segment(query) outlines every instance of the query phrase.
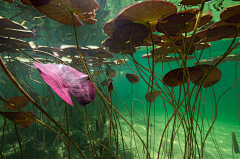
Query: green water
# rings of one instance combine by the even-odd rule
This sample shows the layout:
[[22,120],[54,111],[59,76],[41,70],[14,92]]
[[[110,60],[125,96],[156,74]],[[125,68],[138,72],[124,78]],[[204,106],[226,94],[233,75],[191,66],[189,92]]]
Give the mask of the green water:
[[[143,159],[147,158],[147,152],[143,143],[148,144],[149,154],[152,159],[158,158],[159,147],[164,129],[174,112],[172,105],[159,96],[151,105],[149,124],[149,134],[147,140],[147,118],[150,105],[145,98],[146,93],[152,90],[141,77],[137,84],[131,84],[126,77],[127,73],[138,73],[135,63],[129,57],[114,53],[114,58],[106,59],[112,61],[117,59],[130,59],[124,64],[110,67],[116,71],[116,75],[113,79],[114,92],[112,96],[112,105],[119,111],[117,116],[114,111],[113,120],[117,127],[112,128],[111,142],[112,158],[118,158],[113,153],[118,153],[120,158],[126,158]],[[214,124],[206,140],[203,155],[203,159],[225,159],[240,158],[240,155],[233,152],[232,132],[235,133],[237,141],[240,142],[240,83],[235,83],[240,76],[240,64],[237,60],[222,63],[217,67],[222,73],[221,79],[214,86],[202,89],[202,99],[198,102],[202,105],[198,107],[196,113],[193,117],[199,118],[193,129],[198,130],[198,125],[201,129],[190,142],[195,146],[195,150],[187,149],[185,153],[189,154],[195,152],[195,158],[200,158],[201,144],[201,138],[207,134],[210,127]],[[67,104],[67,113],[63,103],[58,105],[62,100],[43,80],[33,65],[22,59],[30,59],[22,53],[11,53],[4,51],[1,56],[8,68],[15,77],[27,93],[30,93],[30,88],[41,97],[40,103],[31,95],[38,104],[67,132],[66,113],[69,121],[69,135],[75,143],[88,159],[93,158],[89,139],[87,134],[85,111],[84,107],[81,107],[73,97],[74,107]],[[51,158],[68,158],[68,150],[60,138],[49,129],[36,122],[27,128],[23,128],[0,116],[0,151],[7,159],[24,158],[30,159]],[[18,0],[13,3],[0,0],[0,16],[25,25],[30,30],[34,32],[35,37],[23,40],[32,41],[38,46],[60,47],[62,45],[76,45],[73,26],[59,23],[44,15],[32,6],[24,5]],[[109,19],[113,19],[121,8],[139,2],[132,0],[97,0],[99,7],[96,13],[97,22],[91,25],[83,22],[83,26],[77,26],[78,44],[83,47],[90,45],[102,47],[102,41],[108,37],[103,30],[103,26]],[[109,152],[106,148],[102,153],[101,146],[95,140],[109,149],[109,133],[110,119],[109,115],[110,109],[109,105],[97,94],[92,103],[86,106],[86,110],[93,149],[97,158],[109,159]],[[174,124],[172,119],[167,128],[164,136],[159,159],[172,158],[177,159],[184,158],[184,149],[187,142],[186,137],[189,131],[181,126],[180,114],[176,120],[178,130],[175,139],[171,141]],[[227,51],[233,39],[232,38],[211,42],[211,47],[203,51],[201,59],[209,59],[218,57]],[[0,95],[5,100],[14,96],[22,96],[21,92],[16,88],[1,68],[0,75]],[[225,0],[214,0],[206,3],[203,11],[210,10],[213,14],[212,21],[216,22],[220,20],[220,12],[228,6],[239,3],[239,1]],[[106,77],[105,73],[106,65],[99,67],[93,67],[91,62],[85,61],[89,72],[92,74],[94,70],[103,70],[102,74],[94,79],[95,83],[105,98],[110,101],[109,95],[107,91],[107,85],[103,86],[100,84]],[[38,120],[48,125],[59,133],[67,143],[67,137],[61,132],[55,124],[51,121],[31,103],[22,110],[33,112]],[[155,66],[155,72],[160,78],[173,69],[179,68],[176,62],[163,63],[159,62]],[[139,46],[133,55],[136,61],[147,68],[152,67],[152,61],[141,57],[148,52],[145,46]],[[70,142],[70,154],[73,159],[84,158]],[[200,5],[180,7],[178,0],[168,0],[183,10],[195,8],[199,9]],[[175,98],[179,97],[180,87],[168,88],[175,93]],[[142,76],[147,82],[151,81],[147,77],[152,75],[144,69]],[[187,61],[187,66],[192,67],[197,60],[196,58]],[[51,96],[49,102],[44,106],[42,99],[47,96]],[[71,66],[85,72],[81,64],[75,65],[71,63]],[[27,65],[14,64],[10,57],[15,58],[22,63]],[[57,63],[57,59],[47,56],[39,55],[44,59],[50,59]],[[240,54],[239,45],[231,54]],[[106,114],[106,123],[103,122],[102,114]],[[240,38],[236,38],[233,46],[239,42]],[[201,50],[194,53],[199,58]],[[192,107],[194,103],[194,98],[188,105]],[[130,124],[138,133],[133,133]],[[0,105],[4,108],[4,102],[0,100]],[[159,87],[165,87],[159,80]],[[168,152],[172,143],[172,152]],[[32,56],[32,51],[26,52]],[[194,86],[191,82],[190,89]],[[153,49],[149,45],[148,50]],[[180,94],[181,100],[184,95]],[[0,50],[2,44],[0,40]]]

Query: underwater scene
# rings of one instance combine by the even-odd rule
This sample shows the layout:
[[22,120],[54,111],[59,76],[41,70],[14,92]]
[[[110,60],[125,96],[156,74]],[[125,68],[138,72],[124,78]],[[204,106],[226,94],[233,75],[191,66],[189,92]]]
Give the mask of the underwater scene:
[[240,0],[84,0],[0,0],[0,159],[179,159],[240,159],[240,62],[240,5]]

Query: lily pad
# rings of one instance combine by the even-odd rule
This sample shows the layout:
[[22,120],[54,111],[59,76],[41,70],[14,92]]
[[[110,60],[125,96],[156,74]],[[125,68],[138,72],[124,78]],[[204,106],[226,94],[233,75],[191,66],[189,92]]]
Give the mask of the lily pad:
[[172,14],[175,14],[177,11],[177,7],[172,3],[164,1],[158,1],[160,0],[156,1],[145,1],[133,4],[121,9],[118,13],[115,19],[117,20],[120,19],[126,19],[130,20],[135,23],[146,23],[160,19],[162,19]]
[[16,22],[9,19],[4,18],[0,16],[0,28],[6,28],[17,29],[24,30],[28,28]]
[[116,71],[112,69],[106,69],[105,68],[107,77],[111,77],[112,78],[116,76]]
[[226,8],[221,12],[220,17],[222,20],[228,23],[240,23],[240,6],[238,3],[237,5],[233,5]]
[[75,13],[75,17],[76,25],[79,26],[83,25],[81,21],[76,18],[78,18],[82,19],[85,23],[92,24],[94,23],[98,20],[94,19],[96,15],[95,12],[99,7],[99,6],[96,0],[82,0],[78,1],[74,0],[61,0],[62,4],[57,0],[52,0],[48,2],[47,3],[48,0],[44,0],[44,2],[47,2],[45,5],[42,4],[42,0],[34,0],[34,3],[32,2],[35,7],[41,12],[54,20],[64,24],[73,25],[73,21],[72,19],[71,12]]
[[[20,112],[0,112],[0,114],[13,122],[21,127],[29,128],[28,127],[35,121],[32,119]],[[26,111],[24,112],[35,118],[35,116],[32,112]]]
[[[180,4],[185,5],[194,5],[201,4],[202,0],[182,0],[180,3]],[[204,2],[213,1],[211,0],[207,0]]]
[[[221,79],[222,73],[218,68],[215,68],[209,75],[205,81],[203,83],[203,87],[206,88],[214,85],[215,84]],[[207,73],[212,66],[210,65],[199,65],[195,68],[200,69],[204,72],[205,75]],[[193,80],[192,82],[198,85],[199,85],[199,81],[202,79],[196,79],[198,80]]]
[[[187,82],[186,78],[187,77],[184,78],[184,73],[185,75],[186,76],[187,73],[185,72],[183,68],[177,68],[179,69],[175,69],[170,71],[163,77],[163,81],[166,85],[170,87],[174,87],[178,86]],[[202,78],[204,74],[202,70],[197,68],[191,67],[188,68],[188,69],[190,76],[190,81],[192,81]]]
[[129,81],[130,82],[133,84],[134,82],[135,84],[139,82],[139,77],[133,74],[126,74],[126,77]]
[[153,93],[152,91],[152,95],[151,97],[151,92],[149,92],[145,95],[145,99],[148,100],[146,101],[150,103],[156,100],[160,93],[161,95],[162,91],[154,91]]
[[28,30],[12,29],[10,28],[5,28],[5,30],[1,28],[0,29],[0,35],[5,36],[20,38],[33,38],[35,35],[32,31]]
[[[25,107],[29,102],[29,100],[24,96],[17,96],[9,98],[8,97],[7,101],[13,104],[17,107],[21,109]],[[14,110],[17,110],[15,108],[6,103],[5,102],[5,106],[9,109]]]

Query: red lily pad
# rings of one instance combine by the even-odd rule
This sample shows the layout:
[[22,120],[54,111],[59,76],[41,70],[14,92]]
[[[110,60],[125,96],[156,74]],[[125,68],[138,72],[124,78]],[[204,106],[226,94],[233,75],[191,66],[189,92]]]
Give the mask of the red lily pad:
[[[203,87],[206,88],[214,85],[215,84],[221,79],[222,73],[218,68],[215,68],[209,75],[205,81],[203,83]],[[212,65],[199,65],[195,68],[197,69],[201,69],[204,73],[205,74],[207,73],[212,66]],[[195,80],[192,81],[193,83],[198,85],[200,84],[199,82],[201,79],[202,78]]]
[[240,5],[238,4],[234,5],[233,5],[226,8],[221,12],[220,16],[221,20],[222,20],[228,23],[240,23]]
[[127,24],[120,27],[113,33],[113,39],[124,42],[131,41],[132,44],[138,43],[138,41],[143,41],[144,38],[148,37],[149,33],[149,29],[144,26],[145,25],[134,23],[129,23],[131,24]]
[[[48,4],[42,5],[42,0],[35,0],[33,4],[38,10],[52,19],[64,24],[73,25],[73,21],[72,19],[71,12],[75,13],[75,17],[76,25],[79,26],[83,25],[82,22],[77,19],[78,18],[82,19],[85,23],[92,24],[94,23],[98,20],[94,19],[96,15],[95,12],[99,7],[99,6],[96,0],[82,0],[78,1],[74,0],[61,0],[61,2],[65,5],[63,5],[57,0],[52,0],[47,3]],[[45,3],[49,0],[44,0]],[[36,4],[41,3],[40,6]]]
[[[13,104],[17,107],[21,109],[25,107],[29,102],[29,100],[24,96],[17,96],[9,98],[8,97],[7,101]],[[14,110],[17,110],[15,108],[6,103],[5,102],[5,106],[9,109]]]
[[[0,114],[13,122],[21,127],[29,128],[28,127],[35,121],[32,119],[20,112],[0,112]],[[35,116],[32,112],[26,111],[24,112],[35,118]]]
[[107,86],[109,82],[114,81],[112,79],[108,78],[103,81],[101,83],[102,86]]
[[0,16],[0,28],[6,28],[17,29],[24,30],[28,27],[23,26],[20,24],[16,22],[9,19],[4,18]]
[[112,78],[116,76],[116,71],[112,69],[105,69],[107,77],[111,77]]
[[27,5],[31,5],[33,4],[29,1],[31,0],[20,0],[23,4]]
[[185,10],[169,16],[163,19],[159,20],[156,26],[158,32],[164,33],[165,35],[165,32],[169,34],[169,35],[178,33],[185,28],[185,24],[194,18],[199,11],[198,9],[188,9],[190,10]]
[[10,28],[5,28],[5,30],[0,28],[0,35],[5,36],[13,37],[22,38],[33,38],[35,35],[32,31],[28,30],[12,29]]
[[206,43],[197,43],[199,44],[194,44],[195,50],[203,50],[203,48],[206,49],[211,47],[211,44],[209,43],[204,44]]
[[[180,60],[182,59],[179,57],[166,56],[164,57],[159,57],[154,60],[155,63],[161,62],[165,63],[163,62],[170,62]],[[196,57],[193,56],[189,56],[188,55],[187,60],[190,60]]]
[[104,33],[105,33],[109,36],[113,36],[113,31],[114,33],[117,29],[117,26],[115,24],[115,19],[112,19],[110,20],[106,23],[105,23],[103,27],[104,31]]
[[88,49],[85,49],[85,51],[89,57],[90,56],[101,58],[112,58],[114,57],[112,53],[109,52],[105,49],[97,46],[92,46],[92,45],[84,47]]
[[[212,13],[210,12],[212,11],[206,11],[202,14],[198,27],[199,28],[205,25],[211,21],[213,17]],[[197,19],[195,18],[193,19],[187,23],[187,32],[189,32],[193,31],[195,26],[196,22]],[[181,31],[184,33],[186,32],[185,28]]]
[[[194,5],[201,4],[202,0],[182,0],[180,3],[180,4],[185,5]],[[213,1],[211,0],[207,0],[204,2]]]
[[[232,35],[233,34],[237,31],[237,28],[233,26],[227,25],[229,26],[217,27],[209,28],[201,31],[196,34],[196,36],[200,37],[202,39],[207,38],[214,38],[218,40],[220,40],[225,37],[228,36]],[[211,41],[212,40],[208,39],[207,41]]]
[[129,81],[130,82],[133,84],[134,82],[135,84],[139,82],[139,77],[133,74],[126,74],[126,77]]
[[[166,85],[170,87],[174,87],[178,86],[187,82],[186,78],[182,78],[184,77],[184,72],[186,76],[186,73],[183,68],[177,68],[179,69],[175,69],[170,71],[163,77],[163,81]],[[200,79],[204,74],[202,70],[197,68],[191,67],[188,68],[188,69],[190,76],[190,81],[194,81]]]
[[[17,47],[22,48],[32,49],[36,48],[36,46],[34,42],[33,41],[27,42],[19,39],[11,38],[10,39],[9,41],[9,39],[8,37],[4,37],[0,36],[0,44],[8,46],[12,48],[17,49]],[[11,43],[12,42],[16,45],[14,45]],[[11,40],[11,42],[10,42],[10,40]]]
[[31,2],[33,6],[38,7],[39,7],[43,6],[47,4],[52,0],[30,0],[30,2]]
[[131,42],[123,42],[120,40],[113,39],[112,37],[109,37],[102,42],[103,47],[108,47],[108,50],[111,52],[116,53],[120,53],[121,51],[128,50],[132,50],[134,47],[129,43]]
[[151,92],[148,92],[145,96],[146,101],[150,103],[156,100],[160,93],[161,95],[162,91],[154,91],[153,93],[152,91],[152,95],[151,97]]
[[70,96],[69,91],[70,91],[73,96],[78,102],[81,106],[85,106],[93,101],[96,95],[96,90],[86,74],[82,73],[75,69],[69,66],[58,64],[41,64],[36,62],[35,61],[34,66],[39,69],[40,73],[40,74],[45,82],[51,87],[56,94],[66,102],[71,105],[73,106],[73,103]]
[[115,19],[117,20],[120,19],[126,19],[130,20],[135,23],[146,23],[154,21],[160,19],[162,19],[172,14],[175,14],[177,11],[177,7],[172,3],[164,1],[156,0],[154,1],[145,1],[133,4],[121,9],[118,13]]

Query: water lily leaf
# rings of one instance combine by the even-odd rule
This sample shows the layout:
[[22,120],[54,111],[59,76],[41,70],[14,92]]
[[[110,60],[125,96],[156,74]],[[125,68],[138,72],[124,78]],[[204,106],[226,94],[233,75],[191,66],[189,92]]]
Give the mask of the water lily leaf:
[[[185,5],[194,5],[201,4],[202,0],[182,0],[180,3],[180,4]],[[204,2],[213,1],[211,0],[207,0]]]
[[139,82],[139,77],[133,74],[126,74],[126,77],[129,81],[130,82],[133,84],[134,82],[135,84]]
[[[0,114],[13,122],[21,127],[25,127],[26,128],[30,126],[34,121],[33,119],[32,119],[20,112],[0,112]],[[24,112],[35,118],[35,116],[32,112],[26,111]]]
[[104,33],[105,33],[109,36],[113,36],[113,31],[114,33],[117,29],[117,26],[115,24],[115,19],[112,19],[110,20],[106,23],[105,23],[103,27],[104,31]]
[[112,78],[116,76],[116,71],[112,69],[106,69],[105,68],[107,77],[111,77]]
[[133,4],[121,9],[118,13],[115,19],[117,20],[120,19],[126,19],[130,20],[135,23],[146,23],[160,19],[161,19],[177,12],[177,7],[172,3],[164,1],[156,0],[154,1],[145,1]]
[[39,7],[43,6],[47,4],[52,0],[30,0],[30,2],[31,2],[33,6],[38,7]]
[[24,30],[28,28],[24,26],[23,26],[20,24],[16,22],[9,19],[4,18],[0,16],[0,28],[6,28],[17,29]]
[[10,28],[5,28],[5,30],[1,28],[0,29],[0,35],[12,37],[23,38],[33,38],[35,35],[32,31],[28,30],[12,29]]
[[48,2],[48,0],[43,1],[47,4],[43,5],[41,0],[34,0],[34,4],[32,1],[32,4],[41,12],[52,19],[64,24],[73,25],[73,21],[72,19],[71,12],[75,13],[75,17],[76,25],[79,26],[83,25],[82,22],[77,19],[78,18],[82,19],[85,23],[92,24],[94,23],[98,20],[94,19],[96,15],[95,12],[99,7],[99,6],[96,0],[77,0],[79,1],[73,0],[61,0],[62,4],[57,0],[52,0]]
[[228,23],[240,23],[240,6],[238,3],[237,5],[233,5],[226,8],[221,12],[220,17],[222,20]]
[[[175,69],[170,71],[163,77],[163,81],[166,85],[170,87],[174,87],[178,86],[187,82],[186,78],[188,77],[183,78],[185,73],[185,77],[187,73],[185,72],[183,68],[177,68],[179,69]],[[188,69],[190,76],[190,81],[192,81],[200,79],[204,74],[202,70],[198,68],[190,67],[188,67]]]
[[101,85],[104,86],[108,85],[108,83],[114,81],[112,79],[108,78],[101,82]]
[[[218,68],[215,68],[209,75],[205,81],[203,83],[203,87],[206,88],[214,85],[215,84],[221,79],[222,73]],[[207,73],[212,66],[212,65],[199,65],[195,68],[197,69],[201,69],[204,73],[205,74]],[[200,83],[198,82],[202,79],[199,79],[191,81],[195,84],[199,85]]]
[[127,24],[120,27],[113,33],[113,39],[117,40],[118,41],[124,42],[131,41],[130,43],[134,44],[138,44],[139,41],[143,41],[141,42],[144,43],[143,40],[144,38],[148,37],[149,33],[149,29],[143,25],[141,24],[133,23],[129,23],[131,24]]
[[81,106],[84,106],[88,104],[93,101],[96,95],[96,90],[86,74],[82,73],[75,69],[69,66],[58,64],[41,64],[36,62],[35,61],[34,66],[39,69],[40,73],[40,74],[45,82],[49,85],[50,85],[54,92],[67,103],[73,106],[73,103],[70,96],[69,91],[70,91],[73,96],[78,102]]
[[31,0],[20,0],[23,4],[27,5],[31,5],[33,4],[29,1]]
[[153,93],[152,91],[152,95],[151,97],[151,92],[149,92],[145,95],[145,99],[148,100],[146,101],[150,103],[156,100],[160,93],[161,95],[162,91],[154,91]]
[[185,28],[185,23],[186,23],[193,19],[199,11],[198,9],[188,9],[190,10],[185,10],[169,16],[163,19],[159,20],[156,26],[158,32],[165,33],[164,31],[166,31],[170,36],[170,34],[174,34],[178,33]]
[[[13,104],[17,107],[21,109],[25,107],[29,102],[29,100],[24,96],[17,96],[9,98],[8,97],[7,101]],[[15,110],[17,110],[8,104],[6,103],[5,103],[5,105],[8,109]]]

